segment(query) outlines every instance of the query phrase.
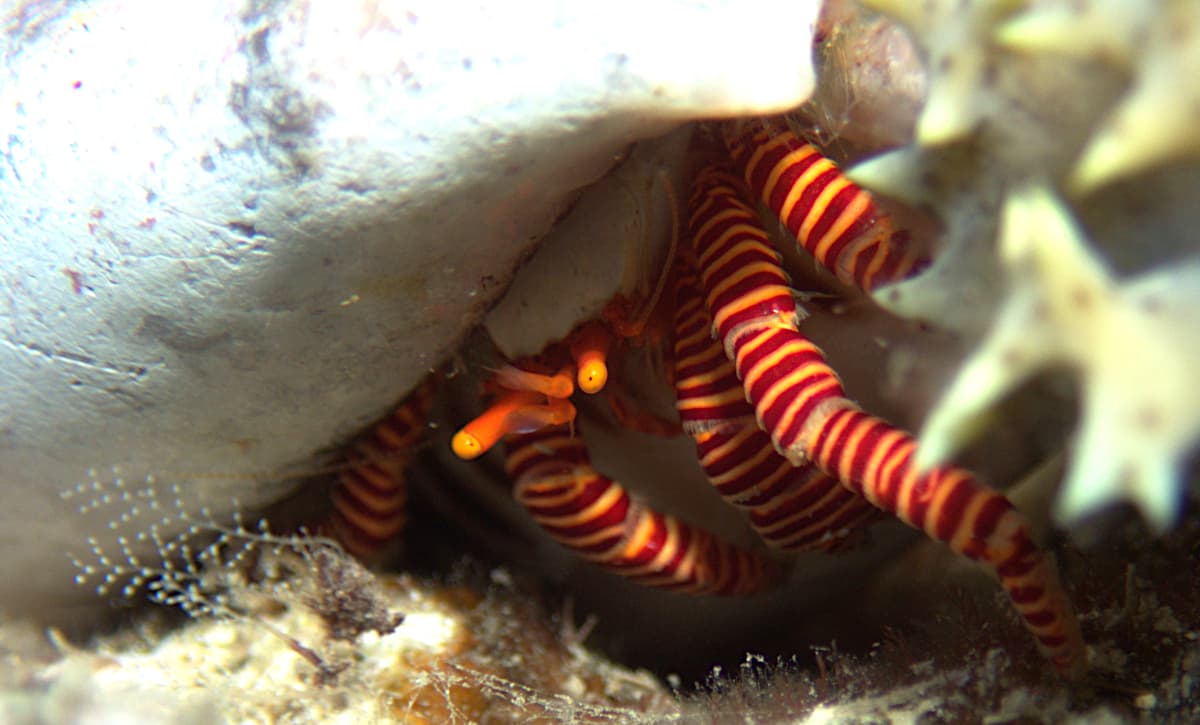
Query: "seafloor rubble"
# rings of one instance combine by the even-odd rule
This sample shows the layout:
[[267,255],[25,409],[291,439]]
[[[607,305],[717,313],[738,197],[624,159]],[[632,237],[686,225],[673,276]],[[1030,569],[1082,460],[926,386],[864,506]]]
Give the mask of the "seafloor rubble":
[[[387,621],[340,642],[331,639],[311,578],[233,583],[240,599],[177,630],[145,628],[79,651],[51,652],[25,631],[4,630],[13,686],[26,690],[4,700],[5,714],[29,723],[84,716],[98,707],[154,707],[154,698],[114,699],[104,687],[141,688],[157,677],[170,704],[200,685],[191,718],[219,711],[229,720],[326,721],[357,716],[444,720],[932,722],[1193,722],[1200,716],[1200,583],[1196,570],[1200,528],[1191,502],[1192,454],[1200,420],[1200,334],[1199,197],[1195,108],[1200,78],[1200,6],[1185,0],[906,3],[868,2],[901,22],[898,26],[847,2],[829,3],[824,28],[822,86],[814,103],[791,117],[851,162],[899,142],[903,146],[854,167],[853,175],[936,229],[936,264],[923,276],[879,293],[877,301],[901,319],[922,323],[953,339],[941,390],[909,404],[916,419],[932,404],[923,435],[923,456],[941,460],[971,442],[971,464],[1031,466],[1061,446],[1067,454],[1016,496],[1039,519],[1053,512],[1072,528],[1059,538],[1058,556],[1082,619],[1094,670],[1083,684],[1062,683],[1036,655],[1014,618],[962,563],[927,545],[897,555],[891,568],[856,567],[843,621],[824,630],[809,607],[775,608],[772,626],[803,630],[811,646],[737,659],[706,679],[695,672],[704,652],[660,645],[653,666],[684,693],[677,699],[652,677],[615,668],[586,651],[571,619],[548,617],[558,600],[521,576],[464,577],[450,585],[404,577],[379,583],[379,607],[408,616],[392,630]],[[457,501],[452,537],[417,526],[418,551],[458,551],[463,539],[538,562],[539,543],[499,550],[487,523],[469,525],[469,504]],[[619,623],[597,595],[582,610],[602,612],[591,643],[633,658],[650,630]],[[756,631],[757,610],[734,610],[702,636],[758,652],[773,632]],[[894,354],[881,378],[904,381],[913,364]],[[426,501],[446,506],[437,475],[426,480]],[[574,574],[515,564],[561,584]],[[1009,445],[1023,436],[1040,442],[1018,452]],[[708,606],[675,599],[676,612]],[[602,582],[611,601],[626,591]],[[859,643],[840,636],[858,626]]]
[[592,622],[543,594],[535,580],[469,564],[435,580],[407,575],[376,577],[324,541],[297,537],[284,547],[259,547],[253,568],[227,569],[190,594],[192,603],[221,610],[183,622],[164,616],[133,617],[115,634],[98,638],[82,649],[12,622],[0,627],[0,719],[7,723],[69,723],[127,721],[150,723],[252,722],[864,722],[1193,722],[1200,713],[1200,585],[1188,570],[1200,544],[1200,525],[1194,521],[1152,543],[1143,524],[1129,518],[1104,545],[1085,552],[1069,547],[1062,556],[1092,650],[1093,672],[1084,684],[1065,684],[1024,641],[1024,631],[987,588],[963,588],[939,553],[921,555],[943,583],[924,589],[927,608],[922,619],[884,631],[867,651],[847,652],[826,640],[793,657],[775,658],[753,653],[695,683],[667,675],[675,694],[658,677],[612,664],[588,647]]
[[229,577],[214,590],[190,594],[191,604],[209,611],[181,627],[169,618],[151,617],[93,642],[86,650],[75,649],[54,633],[55,652],[30,631],[10,624],[0,636],[7,661],[4,688],[22,688],[0,697],[0,719],[6,723],[133,722],[151,723],[254,722],[620,722],[637,713],[670,716],[679,706],[653,675],[617,667],[583,648],[583,634],[568,617],[551,620],[537,605],[520,597],[511,579],[496,569],[488,586],[479,582],[439,583],[402,576],[376,578],[339,549],[311,540],[261,556],[252,579]]

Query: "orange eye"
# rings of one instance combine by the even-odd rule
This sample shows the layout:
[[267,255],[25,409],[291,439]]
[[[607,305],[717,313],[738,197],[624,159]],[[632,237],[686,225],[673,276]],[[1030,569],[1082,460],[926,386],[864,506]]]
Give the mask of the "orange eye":
[[581,360],[577,376],[577,382],[579,389],[585,393],[594,394],[602,390],[606,385],[608,378],[608,370],[604,359],[592,359],[590,360]]
[[451,444],[452,449],[455,455],[461,459],[466,460],[471,460],[477,458],[486,450],[485,447],[478,437],[464,428],[456,433],[452,439]]
[[608,378],[607,358],[611,342],[611,336],[603,324],[592,323],[585,326],[577,332],[570,346],[571,354],[577,365],[576,383],[584,393],[594,394],[605,388]]

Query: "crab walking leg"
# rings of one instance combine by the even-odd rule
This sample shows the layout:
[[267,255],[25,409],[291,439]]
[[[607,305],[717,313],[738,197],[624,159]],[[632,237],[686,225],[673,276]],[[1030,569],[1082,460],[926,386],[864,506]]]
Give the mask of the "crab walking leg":
[[621,485],[593,469],[582,440],[572,436],[564,426],[506,438],[506,468],[515,485],[514,496],[553,538],[579,555],[618,574],[647,585],[680,591],[721,595],[740,595],[754,593],[773,583],[778,574],[775,564],[755,553],[735,547],[710,533],[636,502]]
[[943,466],[920,474],[912,463],[916,443],[910,435],[858,410],[845,396],[840,382],[819,349],[799,333],[795,304],[782,268],[752,210],[727,172],[705,169],[695,179],[690,225],[709,311],[717,334],[734,365],[761,427],[769,433],[777,449],[795,463],[811,462],[875,505],[966,556],[981,561],[994,572],[1045,655],[1067,676],[1081,675],[1086,657],[1077,621],[1054,564],[1034,545],[1027,522],[1002,495],[984,486],[964,471]]
[[748,510],[752,526],[768,544],[777,549],[796,551],[813,549],[834,550],[845,544],[847,535],[878,514],[877,509],[812,464],[796,467],[776,452],[769,436],[758,426],[734,368],[711,335],[712,324],[691,265],[681,264],[676,287],[674,360],[677,405],[684,428],[693,437],[702,468],[719,494],[732,504]]
[[333,508],[330,522],[335,536],[349,552],[360,558],[368,558],[396,536],[404,527],[407,488],[404,472],[410,460],[410,452],[424,437],[433,397],[433,383],[431,379],[423,383],[389,416],[351,446],[354,458],[347,469],[342,472],[331,493]]
[[880,285],[901,280],[925,266],[927,261],[919,255],[906,229],[897,228],[866,192],[852,182],[817,149],[776,124],[760,120],[727,123],[723,127],[723,136],[732,157],[743,172],[746,183],[797,239],[801,247],[845,283],[854,285],[868,292]]

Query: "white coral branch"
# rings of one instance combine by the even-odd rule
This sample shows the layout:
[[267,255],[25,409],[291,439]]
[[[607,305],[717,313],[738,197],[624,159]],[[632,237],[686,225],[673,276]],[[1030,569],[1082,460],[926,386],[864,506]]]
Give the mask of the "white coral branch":
[[960,138],[971,132],[983,116],[986,105],[980,98],[989,93],[988,84],[984,82],[994,49],[992,38],[997,22],[1008,16],[1015,7],[1013,0],[982,0],[966,3],[949,0],[915,3],[910,0],[866,0],[865,4],[898,19],[913,31],[915,39],[923,46],[929,75],[927,96],[924,108],[917,122],[916,137],[920,146],[933,146]]
[[1200,43],[1194,41],[1200,31],[1200,5],[1193,0],[1096,0],[1086,3],[1040,2],[999,27],[995,40],[1007,48],[1103,60],[1132,73],[1134,81],[1124,97],[1095,132],[1071,176],[1070,184],[1076,192],[1086,192],[1184,156],[1200,155],[1200,135],[1194,132],[1200,87],[1190,80],[1200,76]]
[[925,426],[918,462],[929,466],[948,457],[991,404],[1036,371],[1050,367],[1071,367],[1079,373],[1084,400],[1082,424],[1076,438],[1074,455],[1057,508],[1058,519],[1069,522],[1114,500],[1127,499],[1137,505],[1155,530],[1164,531],[1176,516],[1182,483],[1180,462],[1200,433],[1200,387],[1194,384],[1200,365],[1200,262],[1191,262],[1118,284],[1073,221],[1070,211],[1047,189],[1036,187],[1012,193],[1006,206],[1001,231],[1001,254],[1014,288],[992,331],[964,366]]

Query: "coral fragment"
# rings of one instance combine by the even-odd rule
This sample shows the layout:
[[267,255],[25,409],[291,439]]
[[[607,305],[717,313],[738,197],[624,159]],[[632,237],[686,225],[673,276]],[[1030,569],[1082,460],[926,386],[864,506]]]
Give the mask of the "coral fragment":
[[985,105],[981,100],[989,92],[987,80],[993,60],[990,56],[996,47],[992,40],[995,25],[1012,11],[1018,3],[1011,0],[982,0],[967,3],[942,0],[917,4],[903,0],[866,0],[865,4],[896,18],[910,29],[925,52],[928,72],[928,89],[925,105],[917,123],[916,138],[919,145],[932,146],[955,140],[970,133],[984,115]]
[[1181,156],[1200,154],[1200,135],[1195,133],[1200,105],[1200,87],[1185,80],[1200,77],[1200,6],[1192,0],[1093,0],[1084,4],[1042,3],[1002,25],[996,32],[996,41],[1007,48],[1102,60],[1133,73],[1133,85],[1096,131],[1070,177],[1072,189],[1081,193]]
[[1037,186],[1011,193],[1003,217],[999,250],[1014,287],[991,332],[963,367],[925,426],[917,463],[925,467],[945,459],[963,442],[963,431],[1010,389],[1042,368],[1067,366],[1078,372],[1084,404],[1073,459],[1056,509],[1058,519],[1070,522],[1113,500],[1126,499],[1137,505],[1153,528],[1163,532],[1176,518],[1182,483],[1181,460],[1200,433],[1200,392],[1193,383],[1200,364],[1200,263],[1183,264],[1124,282],[1114,280],[1072,219],[1071,213],[1050,191]]

